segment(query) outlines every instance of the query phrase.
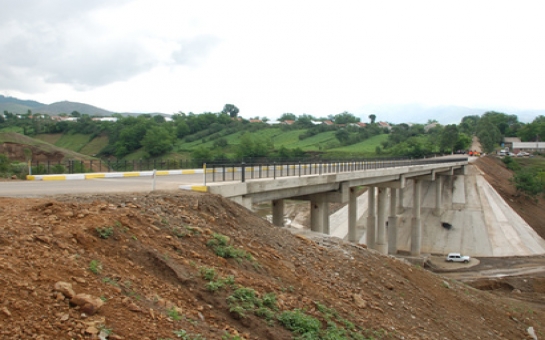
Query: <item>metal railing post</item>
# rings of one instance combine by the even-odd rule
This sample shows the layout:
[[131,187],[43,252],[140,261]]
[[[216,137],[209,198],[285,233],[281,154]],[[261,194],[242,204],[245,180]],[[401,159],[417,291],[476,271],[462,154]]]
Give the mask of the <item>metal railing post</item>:
[[243,161],[241,164],[241,182],[245,182],[245,164]]

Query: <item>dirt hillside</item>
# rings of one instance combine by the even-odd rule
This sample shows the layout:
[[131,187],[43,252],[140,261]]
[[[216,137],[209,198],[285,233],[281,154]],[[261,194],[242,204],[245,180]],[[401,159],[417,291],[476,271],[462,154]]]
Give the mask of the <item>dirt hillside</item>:
[[423,269],[332,238],[314,241],[292,235],[289,231],[275,227],[251,212],[218,196],[177,191],[148,194],[94,196],[66,196],[38,199],[0,198],[0,339],[290,339],[295,338],[316,339],[532,339],[528,329],[542,337],[545,333],[545,311],[523,302],[500,297],[442,277]]

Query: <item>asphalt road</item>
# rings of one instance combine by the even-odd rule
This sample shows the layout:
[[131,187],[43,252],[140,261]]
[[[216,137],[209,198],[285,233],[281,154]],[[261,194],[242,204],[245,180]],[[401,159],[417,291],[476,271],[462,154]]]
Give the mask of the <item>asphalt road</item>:
[[[54,181],[10,181],[0,182],[0,197],[39,197],[66,194],[107,193],[132,192],[148,192],[152,191],[153,183],[153,177],[125,177],[123,178],[111,178],[80,180]],[[195,175],[180,175],[156,176],[155,181],[155,190],[180,190],[179,185],[188,184],[194,185],[203,184],[203,174],[197,174]]]

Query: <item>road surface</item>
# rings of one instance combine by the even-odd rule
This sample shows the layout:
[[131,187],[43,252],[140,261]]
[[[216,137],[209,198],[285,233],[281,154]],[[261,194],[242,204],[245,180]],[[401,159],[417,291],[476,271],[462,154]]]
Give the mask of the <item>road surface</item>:
[[[123,178],[110,178],[79,180],[55,181],[10,181],[0,182],[0,197],[38,197],[65,194],[100,193],[137,192],[148,192],[152,191],[153,183],[153,177],[125,177]],[[155,190],[179,190],[179,186],[186,184],[194,185],[203,184],[203,174],[198,174],[194,175],[181,175],[155,176]]]

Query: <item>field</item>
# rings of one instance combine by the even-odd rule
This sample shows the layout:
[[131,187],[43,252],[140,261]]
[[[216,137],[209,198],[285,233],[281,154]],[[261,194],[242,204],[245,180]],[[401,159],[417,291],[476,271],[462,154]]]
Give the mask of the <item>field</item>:
[[[220,153],[228,157],[233,157],[240,145],[241,135],[250,134],[253,139],[270,142],[276,152],[279,148],[293,149],[300,149],[307,152],[321,153],[329,157],[376,157],[377,146],[382,146],[382,142],[387,141],[388,135],[384,134],[372,137],[367,140],[352,145],[342,146],[335,136],[336,131],[327,131],[303,139],[299,137],[306,133],[306,129],[285,130],[280,127],[269,127],[255,131],[240,131],[225,135],[225,130],[209,135],[197,138],[190,136],[176,140],[171,151],[164,155],[157,157],[163,159],[188,160],[196,149],[201,148],[211,149],[216,154]],[[70,150],[84,155],[95,156],[109,144],[108,136],[104,135],[91,139],[91,135],[75,133],[66,133],[64,134],[40,134],[26,140],[34,140],[33,144],[41,142],[47,150],[48,145]],[[134,160],[149,159],[148,155],[142,148],[127,155],[120,160]],[[227,141],[227,146],[219,148],[214,145],[220,139]],[[186,143],[186,139],[196,139]],[[15,128],[10,130],[19,130]]]

